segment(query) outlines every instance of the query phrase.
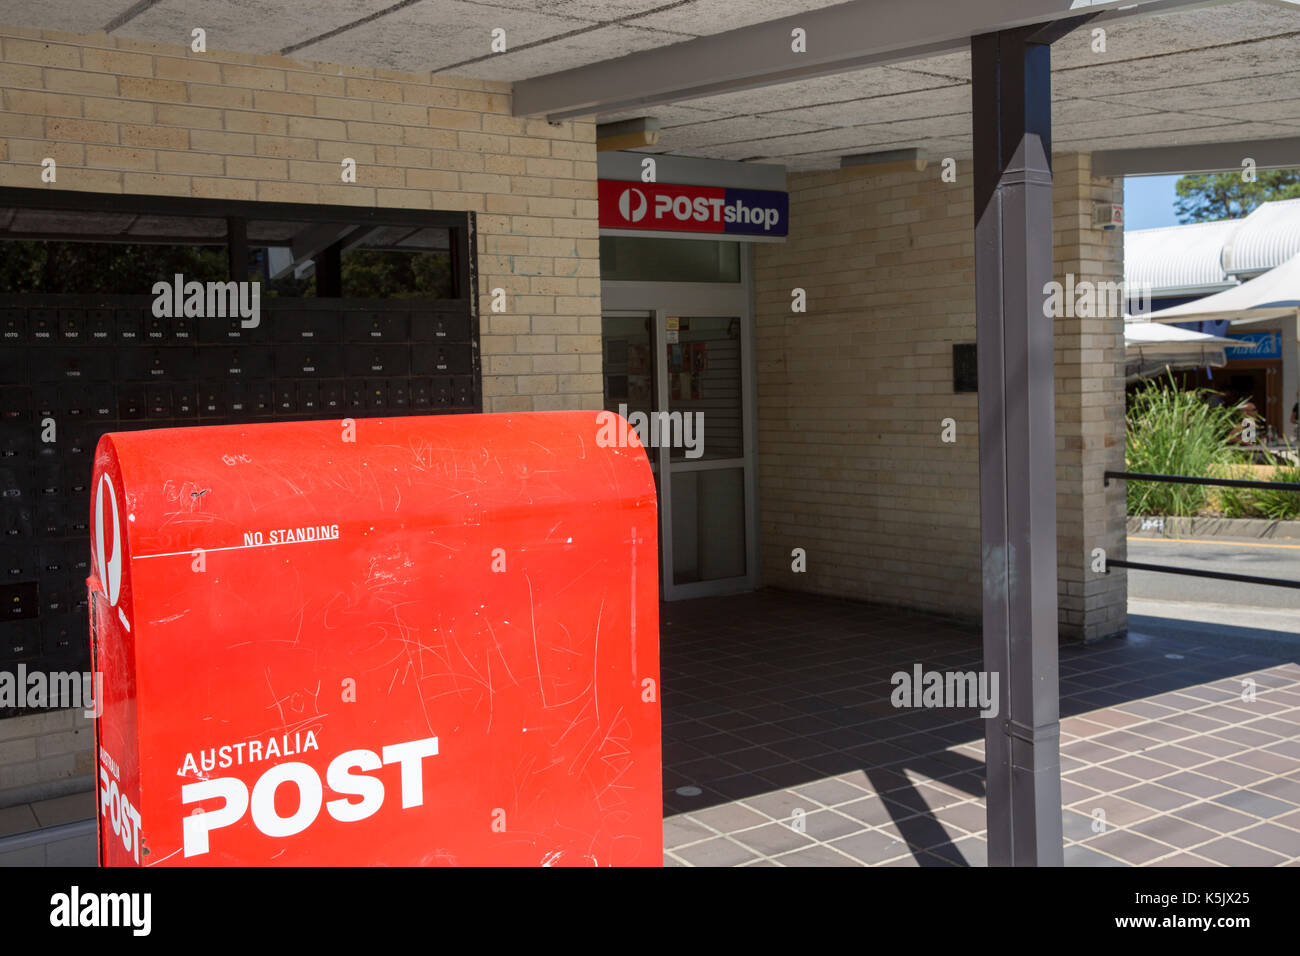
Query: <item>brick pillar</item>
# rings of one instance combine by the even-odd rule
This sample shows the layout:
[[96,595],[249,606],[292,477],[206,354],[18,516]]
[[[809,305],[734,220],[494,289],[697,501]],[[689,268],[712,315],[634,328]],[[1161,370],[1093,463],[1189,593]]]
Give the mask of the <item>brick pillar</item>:
[[[1094,317],[1058,316],[1055,323],[1059,636],[1064,640],[1094,640],[1127,631],[1127,579],[1121,568],[1102,575],[1091,570],[1093,548],[1104,548],[1108,559],[1125,557],[1124,485],[1118,482],[1104,488],[1103,471],[1124,469],[1124,388],[1123,297],[1118,314]],[[1092,176],[1090,153],[1057,154],[1053,159],[1054,249],[1054,279],[1064,285],[1070,273],[1075,283],[1123,281],[1122,229],[1104,231],[1091,225],[1093,201],[1122,201],[1122,182]]]

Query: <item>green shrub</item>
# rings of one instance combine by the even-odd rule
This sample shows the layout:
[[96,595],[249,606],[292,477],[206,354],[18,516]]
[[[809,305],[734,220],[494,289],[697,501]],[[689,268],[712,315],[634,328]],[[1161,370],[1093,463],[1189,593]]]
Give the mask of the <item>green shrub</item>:
[[[1266,489],[1221,488],[1218,493],[1219,508],[1225,518],[1266,518],[1272,520],[1291,520],[1300,519],[1300,492]],[[1275,467],[1268,481],[1300,484],[1300,466],[1291,462],[1289,458],[1280,458],[1265,452],[1265,463]],[[1244,474],[1239,477],[1255,477],[1250,474]]]
[[[1126,463],[1128,471],[1194,477],[1213,477],[1219,467],[1233,463],[1237,455],[1226,440],[1239,417],[1241,407],[1212,406],[1209,402],[1210,390],[1181,390],[1169,375],[1167,381],[1152,379],[1133,395],[1126,422]],[[1126,482],[1126,509],[1130,515],[1192,516],[1205,508],[1209,500],[1210,487],[1130,480]]]

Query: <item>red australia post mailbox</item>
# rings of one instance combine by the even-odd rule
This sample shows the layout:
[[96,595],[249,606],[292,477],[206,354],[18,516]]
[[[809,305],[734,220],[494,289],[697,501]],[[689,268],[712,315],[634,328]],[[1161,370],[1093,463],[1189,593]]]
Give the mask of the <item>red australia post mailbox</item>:
[[91,616],[94,667],[104,673],[103,710],[96,723],[100,862],[106,865],[659,865],[661,861],[661,777],[655,488],[644,450],[621,418],[612,442],[608,423],[591,411],[277,423],[108,434],[97,447],[93,482]]

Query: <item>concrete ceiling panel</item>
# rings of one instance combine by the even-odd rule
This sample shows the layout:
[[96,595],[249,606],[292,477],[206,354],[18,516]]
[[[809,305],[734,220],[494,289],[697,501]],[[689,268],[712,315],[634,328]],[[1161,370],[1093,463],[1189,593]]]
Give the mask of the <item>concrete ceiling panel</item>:
[[[766,21],[780,19],[800,13],[837,5],[846,0],[695,0],[687,3],[662,3],[667,8],[658,13],[638,18],[636,22],[644,26],[697,36],[711,35]],[[807,37],[810,51],[816,42],[816,35]]]
[[952,84],[948,78],[922,75],[886,67],[877,67],[864,70],[809,79],[783,84],[690,100],[690,105],[721,111],[734,115],[753,113],[759,111],[769,112],[855,100],[868,96],[878,96],[941,88]]
[[[522,44],[514,49],[470,62],[434,64],[433,71],[494,81],[510,82],[668,45],[681,41],[683,37],[637,26],[614,24],[570,36],[559,37],[531,47]],[[507,26],[507,36],[511,35]]]
[[[1052,45],[1053,67],[1067,68],[1119,62],[1195,49],[1296,33],[1300,28],[1300,7],[1289,9],[1273,4],[1250,1],[1233,4],[1230,8],[1216,7],[1190,10],[1152,17],[1138,17],[1109,24],[1086,24]],[[1092,52],[1093,30],[1098,27],[1106,29],[1106,52]]]
[[1109,93],[1104,96],[1105,102],[1129,106],[1188,111],[1230,110],[1242,104],[1261,104],[1294,98],[1300,90],[1300,71],[1291,71],[1218,82],[1186,82],[1173,88]]
[[825,126],[844,126],[866,123],[913,119],[959,113],[968,117],[971,105],[969,85],[962,84],[938,89],[888,95],[872,95],[852,101],[780,111],[765,112],[761,115],[791,119],[797,119]]
[[[315,0],[308,8],[257,0],[161,0],[113,31],[113,35],[140,40],[189,46],[192,30],[197,27],[205,29],[208,49],[252,53],[275,53],[291,45],[340,27],[392,5],[392,0]],[[366,63],[378,50],[357,49],[349,63]]]
[[134,5],[134,0],[47,0],[36,4],[28,0],[0,0],[0,23],[13,26],[86,34],[101,32],[108,23]]
[[669,104],[643,108],[632,108],[598,116],[597,123],[610,123],[649,116],[658,120],[662,129],[666,128],[726,118],[727,114],[695,108],[693,101],[690,105]]
[[687,148],[756,141],[778,136],[795,135],[825,129],[825,126],[795,120],[758,116],[745,116],[662,129],[660,142],[667,142],[674,148]]
[[[493,54],[491,50],[492,30],[499,27],[506,31],[507,51],[596,25],[590,21],[524,11],[502,9],[456,0],[424,0],[295,51],[295,57],[344,64],[358,64],[414,72],[439,71],[451,64],[477,60],[482,57],[508,57],[511,53]],[[618,55],[616,50],[609,52],[594,50],[592,60]],[[468,75],[465,68],[447,71],[459,76]]]

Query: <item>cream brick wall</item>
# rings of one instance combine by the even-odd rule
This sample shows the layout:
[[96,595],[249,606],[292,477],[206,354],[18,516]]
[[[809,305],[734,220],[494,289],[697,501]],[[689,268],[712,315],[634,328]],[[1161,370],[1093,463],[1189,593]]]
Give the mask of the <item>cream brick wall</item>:
[[[479,282],[485,411],[600,408],[602,395],[595,130],[593,121],[550,122],[511,117],[510,84],[298,61],[280,56],[190,52],[186,46],[0,27],[0,185],[109,192],[418,209],[471,210],[477,213]],[[42,184],[40,162],[48,156],[57,161],[57,184]],[[342,184],[340,162],[347,156],[357,161],[357,183]],[[494,315],[489,304],[494,287],[507,291],[507,312]]]
[[92,785],[94,733],[92,723],[80,709],[65,709],[0,720],[0,808],[87,789]]
[[[1124,486],[1121,481],[1104,488],[1103,472],[1124,469],[1125,412],[1123,319],[1121,315],[1101,318],[1057,317],[1055,329],[1059,606],[1062,635],[1070,638],[1091,640],[1127,630],[1126,571],[1118,568],[1105,575],[1090,570],[1092,549],[1103,548],[1108,558],[1123,559],[1126,554]],[[1121,282],[1123,278],[1122,230],[1104,231],[1090,227],[1093,201],[1122,201],[1122,184],[1091,177],[1091,154],[1068,154],[1054,158],[1054,275],[1064,285],[1066,274],[1073,274],[1076,282]]]
[[[476,212],[484,402],[486,412],[602,407],[595,123],[513,118],[508,84],[221,52],[193,53],[185,47],[0,26],[0,185],[51,189]],[[88,787],[91,767],[89,724],[71,711],[0,720],[0,806]],[[57,183],[42,184],[40,162],[48,156],[57,161]],[[341,159],[357,160],[357,183],[341,183]],[[495,287],[507,292],[507,312],[494,315],[490,302]]]
[[[880,175],[858,167],[789,176],[792,232],[785,246],[757,246],[755,271],[759,385],[759,470],[764,582],[782,587],[854,597],[968,617],[980,615],[977,395],[952,392],[951,345],[975,340],[973,201],[969,170],[952,185],[941,182],[938,170]],[[1118,322],[1068,319],[1057,326],[1058,529],[1062,636],[1096,636],[1123,628],[1123,577],[1087,575],[1083,545],[1123,549],[1122,493],[1101,493],[1101,471],[1122,461],[1123,396],[1122,327]],[[1119,274],[1119,234],[1090,230],[1090,198],[1108,198],[1110,185],[1090,182],[1086,157],[1060,156],[1054,192],[1057,265],[1089,277]],[[791,313],[791,289],[807,290],[808,312]],[[807,551],[807,572],[791,571],[793,548]],[[955,420],[956,443],[941,441],[942,421]]]

